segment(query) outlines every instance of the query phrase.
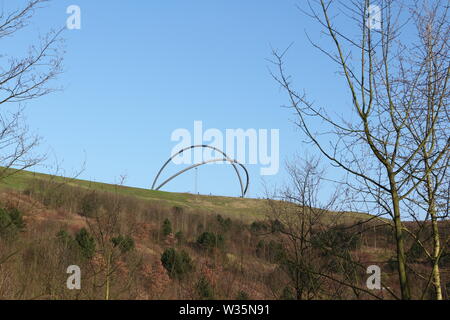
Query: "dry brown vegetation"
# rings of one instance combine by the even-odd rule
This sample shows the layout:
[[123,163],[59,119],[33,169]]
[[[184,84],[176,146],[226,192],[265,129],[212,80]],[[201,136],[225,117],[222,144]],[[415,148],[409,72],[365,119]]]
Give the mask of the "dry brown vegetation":
[[[274,202],[267,206],[267,219],[249,223],[227,217],[219,212],[199,213],[194,209],[175,207],[113,192],[107,192],[76,187],[50,181],[36,180],[23,191],[3,191],[0,196],[1,208],[14,208],[23,214],[25,226],[15,234],[1,233],[0,238],[0,298],[5,299],[370,299],[380,298],[391,299],[396,297],[385,290],[372,291],[365,289],[366,267],[372,264],[379,264],[383,270],[383,285],[398,293],[395,269],[395,244],[390,228],[383,223],[344,224],[333,218],[314,226],[308,247],[307,265],[289,264],[291,254],[297,252],[292,250],[282,215],[275,215],[279,210],[294,207],[283,202]],[[185,252],[191,260],[191,268],[182,267],[177,275],[162,264],[162,255],[168,248],[174,248],[176,252]],[[65,286],[68,275],[65,271],[69,265],[79,265],[82,272],[82,290],[70,290]],[[84,228],[96,243],[90,255],[81,248],[75,237]],[[420,251],[411,253],[411,265],[416,269],[431,269]],[[120,236],[132,238],[134,246],[129,250],[122,250],[110,240]],[[425,280],[413,275],[418,293],[423,288]],[[311,211],[297,207],[296,214],[312,215]],[[298,282],[293,281],[292,270],[304,276]],[[170,230],[163,230],[164,220],[170,221]],[[443,271],[448,269],[448,258],[443,260]],[[444,284],[450,281],[447,274],[443,273]],[[204,233],[218,237],[205,236],[199,240]]]

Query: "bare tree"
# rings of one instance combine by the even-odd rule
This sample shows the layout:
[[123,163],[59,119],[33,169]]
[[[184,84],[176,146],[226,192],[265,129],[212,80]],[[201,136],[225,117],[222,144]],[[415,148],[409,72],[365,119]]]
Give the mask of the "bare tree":
[[[421,45],[416,47],[414,58],[411,62],[423,67],[414,76],[418,80],[413,84],[409,75],[403,74],[402,78],[411,86],[417,86],[411,110],[411,116],[408,120],[407,126],[411,136],[411,145],[421,149],[417,154],[417,166],[409,164],[408,169],[413,184],[419,183],[420,185],[408,199],[412,205],[409,209],[419,227],[417,232],[414,236],[432,265],[432,272],[423,294],[427,292],[429,285],[433,284],[436,299],[443,299],[439,266],[439,261],[448,239],[442,243],[439,222],[448,217],[446,209],[448,202],[448,196],[439,196],[446,193],[448,186],[448,172],[450,156],[447,152],[442,158],[439,152],[448,146],[450,123],[448,116],[448,106],[449,92],[447,88],[448,84],[448,67],[450,27],[448,23],[448,7],[441,7],[442,3],[438,1],[432,3],[422,3],[411,10],[418,33],[418,40]],[[431,222],[432,243],[430,252],[420,238],[420,233],[425,230],[429,221]],[[425,143],[422,143],[422,136],[426,136]],[[434,169],[430,169],[434,163]]]
[[[115,185],[115,192],[108,197],[108,208],[101,206],[95,209],[90,218],[86,216],[86,223],[93,235],[98,248],[96,252],[100,262],[96,269],[94,266],[94,286],[100,288],[104,288],[104,300],[111,300],[113,283],[122,265],[120,260],[125,257],[126,253],[134,248],[134,241],[129,235],[123,236],[123,221],[130,220],[125,217],[125,211],[123,207],[124,201],[118,194],[118,187],[123,185],[126,176],[122,176],[119,185]],[[130,273],[128,279],[123,287],[118,291],[123,292],[129,289],[133,280],[132,273]],[[137,267],[142,261],[133,261],[133,272],[135,272]],[[131,223],[127,228],[129,234],[135,228],[135,224]]]
[[325,180],[324,170],[321,168],[319,159],[315,158],[297,159],[287,164],[287,169],[290,179],[290,183],[278,193],[269,197],[269,208],[270,234],[281,246],[277,258],[280,270],[284,272],[289,280],[289,286],[293,288],[298,300],[308,299],[331,298],[359,298],[365,296],[380,299],[382,298],[361,286],[360,275],[366,272],[365,267],[352,257],[351,251],[358,249],[361,237],[362,223],[357,224],[361,219],[355,215],[352,221],[348,221],[348,214],[339,210],[341,199],[339,190],[335,189],[327,201],[321,201],[319,194]]
[[334,198],[328,204],[323,206],[318,203],[318,194],[322,175],[319,165],[318,160],[300,160],[286,164],[287,170],[290,177],[290,184],[283,189],[279,195],[272,195],[268,197],[270,211],[269,217],[271,232],[282,246],[277,258],[281,268],[287,276],[298,300],[317,298],[321,292],[323,279],[318,273],[322,272],[325,267],[319,260],[318,256],[312,245],[312,239],[315,233],[320,232],[325,224],[323,220],[334,201]]
[[[54,89],[50,87],[50,83],[62,70],[62,47],[61,31],[51,31],[29,46],[28,51],[21,57],[10,56],[5,52],[0,52],[0,167],[0,179],[16,171],[28,168],[40,162],[43,158],[39,156],[33,156],[31,151],[39,144],[39,138],[31,134],[24,122],[23,115],[23,108],[20,104],[51,93]],[[0,12],[0,42],[5,41],[9,38],[17,35],[25,30],[33,18],[36,11],[41,8],[49,0],[31,0],[21,8],[14,10]],[[1,50],[6,50],[4,45]]]
[[[410,22],[419,22],[414,25],[419,28],[422,12],[418,2],[408,8],[402,5],[401,1],[381,0],[376,2],[380,10],[380,28],[375,30],[368,22],[370,5],[376,4],[365,0],[347,3],[330,0],[308,1],[310,11],[305,13],[317,21],[331,41],[333,49],[327,49],[311,40],[311,44],[336,63],[350,93],[351,102],[344,111],[347,116],[333,115],[324,107],[317,106],[304,95],[293,88],[291,77],[285,72],[284,61],[286,52],[273,52],[276,69],[272,76],[288,93],[290,105],[296,113],[298,126],[313,145],[335,166],[344,170],[347,174],[346,185],[357,194],[365,205],[370,204],[373,211],[382,208],[381,214],[390,216],[395,239],[399,281],[402,299],[411,299],[405,252],[405,228],[404,221],[407,211],[405,203],[436,168],[442,165],[442,161],[448,157],[450,142],[449,138],[433,148],[433,157],[427,157],[428,163],[424,166],[420,155],[429,148],[430,138],[439,131],[447,129],[440,127],[438,120],[445,115],[448,94],[449,60],[446,41],[439,42],[444,46],[434,57],[437,64],[433,65],[432,75],[439,74],[441,85],[433,88],[435,100],[433,110],[421,107],[421,120],[428,120],[421,131],[412,129],[412,123],[418,120],[416,112],[418,103],[417,97],[423,97],[421,82],[430,74],[430,59],[428,55],[416,56],[417,51],[429,52],[426,43],[421,42],[421,29],[412,27]],[[435,19],[430,21],[434,33],[437,28],[448,35],[447,2],[436,0]],[[339,23],[342,15],[355,23],[357,35],[355,39],[348,33],[342,32]],[[314,132],[312,125],[314,119],[319,120],[324,130]],[[408,14],[410,8],[419,14]]]

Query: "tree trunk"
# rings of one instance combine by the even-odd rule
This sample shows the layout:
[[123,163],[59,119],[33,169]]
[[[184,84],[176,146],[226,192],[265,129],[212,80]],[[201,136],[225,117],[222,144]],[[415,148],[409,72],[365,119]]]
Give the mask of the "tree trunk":
[[433,250],[433,284],[435,289],[436,299],[438,300],[442,300],[442,294],[440,274],[439,266],[440,244],[439,230],[438,226],[438,222],[436,218],[436,213],[434,212],[431,216],[432,221],[433,235],[433,245],[434,243]]
[[107,254],[107,259],[106,276],[106,285],[105,300],[109,300],[110,296],[110,274],[111,258],[111,254]]
[[389,176],[390,182],[393,208],[394,212],[394,220],[395,236],[397,251],[398,271],[401,290],[401,296],[403,300],[411,300],[410,288],[409,286],[406,268],[406,259],[404,246],[403,229],[400,212],[400,203],[399,196],[397,190],[396,184],[393,177]]

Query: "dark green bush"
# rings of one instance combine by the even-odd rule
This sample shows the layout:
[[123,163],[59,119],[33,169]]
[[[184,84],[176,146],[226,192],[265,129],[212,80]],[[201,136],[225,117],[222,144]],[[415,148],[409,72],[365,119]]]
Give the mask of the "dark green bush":
[[61,229],[56,235],[57,239],[61,242],[60,243],[66,247],[71,247],[75,244],[75,240],[73,238],[66,230]]
[[359,233],[352,232],[344,227],[337,226],[318,233],[313,236],[311,240],[313,246],[317,249],[324,249],[322,254],[327,255],[337,253],[341,254],[341,253],[356,249],[360,246],[361,238]]
[[25,227],[25,225],[22,214],[17,208],[12,208],[8,210],[12,222],[18,230],[23,230]]
[[175,237],[177,240],[179,244],[181,244],[185,242],[185,237],[182,231],[178,231],[175,235]]
[[161,257],[161,262],[164,267],[168,272],[170,277],[180,279],[185,278],[183,277],[194,269],[192,261],[188,253],[183,250],[179,251],[173,248],[167,248],[163,253]]
[[396,257],[392,257],[387,261],[387,265],[388,267],[391,271],[395,271],[398,270],[398,262]]
[[113,243],[114,247],[118,247],[122,253],[125,253],[134,249],[135,245],[134,241],[130,236],[126,236],[118,235],[120,236],[111,239],[112,243]]
[[214,292],[212,287],[210,283],[206,277],[202,276],[199,280],[196,285],[196,291],[200,299],[207,300],[215,299],[214,298]]
[[284,227],[282,223],[277,219],[271,221],[271,232],[276,233],[278,233],[284,231]]
[[256,233],[268,232],[269,228],[265,222],[259,221],[255,221],[251,224],[250,228],[251,232]]
[[421,259],[426,257],[426,254],[424,250],[421,245],[417,242],[415,241],[411,246],[409,250],[408,250],[406,254],[408,263],[409,262],[415,262]]
[[162,226],[162,232],[164,236],[168,236],[171,232],[172,234],[172,227],[171,223],[169,219],[165,219]]
[[225,219],[219,214],[216,219],[222,232],[226,233],[227,232],[231,229],[232,222],[230,218],[227,218]]
[[100,203],[98,195],[94,192],[90,192],[81,199],[80,208],[80,212],[78,213],[82,216],[89,217],[93,217],[97,211],[100,207]]
[[260,258],[265,259],[265,244],[264,240],[260,240],[257,244],[255,252],[257,257]]
[[239,291],[236,297],[236,300],[249,300],[249,296],[246,292],[241,290],[242,291]]
[[266,259],[271,262],[278,262],[282,261],[285,257],[285,252],[281,243],[271,240],[268,245],[267,248],[267,255]]
[[183,208],[178,206],[174,206],[173,208],[173,212],[178,215],[182,214],[183,212]]
[[219,248],[223,248],[224,243],[224,239],[222,235],[213,233],[211,232],[204,232],[198,237],[197,241],[197,245],[198,244],[204,248],[207,249]]
[[91,236],[89,234],[85,228],[83,228],[76,234],[75,239],[79,246],[81,251],[81,253],[85,258],[89,259],[93,257],[95,253],[96,246],[95,241],[95,239]]
[[9,237],[14,236],[25,228],[25,224],[23,219],[22,214],[17,208],[0,208],[0,237]]

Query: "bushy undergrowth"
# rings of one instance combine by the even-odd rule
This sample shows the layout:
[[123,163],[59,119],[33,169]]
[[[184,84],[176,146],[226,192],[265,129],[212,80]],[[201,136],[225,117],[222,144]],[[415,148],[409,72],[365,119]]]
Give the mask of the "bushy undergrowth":
[[0,237],[6,238],[10,238],[16,236],[18,232],[22,231],[24,229],[25,225],[22,214],[17,208],[4,208],[0,207]]
[[167,248],[163,253],[161,257],[161,262],[164,267],[172,278],[182,279],[194,269],[193,263],[191,258],[188,253],[184,250],[179,251],[173,248]]
[[135,245],[135,243],[133,239],[129,236],[124,236],[120,235],[117,237],[115,237],[111,239],[112,243],[113,243],[114,247],[118,247],[122,253],[125,253],[130,251],[134,249]]
[[[371,252],[374,237],[362,238],[358,231],[340,226],[312,230],[302,254],[313,258],[296,260],[292,244],[302,245],[293,238],[289,238],[289,226],[274,218],[247,224],[243,221],[231,219],[221,214],[196,208],[184,207],[96,190],[47,181],[36,181],[25,192],[35,206],[26,210],[0,206],[0,298],[89,299],[105,299],[107,282],[111,299],[145,299],[149,298],[180,299],[294,299],[307,296],[304,292],[318,299],[325,299],[337,294],[340,299],[352,299],[356,297],[354,290],[341,287],[326,277],[337,277],[342,282],[365,277],[367,272],[344,260],[335,259],[337,254],[362,263],[371,263],[378,257]],[[386,272],[386,281],[395,276],[395,258],[391,262],[393,269],[388,268],[387,258],[394,255],[388,233],[380,229],[373,231],[378,237],[377,248],[385,246],[383,272]],[[68,291],[66,285],[68,265],[80,265],[83,280],[81,291]],[[424,268],[428,267],[420,252],[416,252],[409,240],[408,245],[414,263],[422,262]],[[448,263],[448,255],[444,252],[441,264]],[[311,268],[328,276],[312,275]],[[367,297],[359,293],[358,298]],[[444,284],[450,281],[445,277]]]
[[85,258],[89,259],[93,257],[95,253],[96,247],[95,239],[89,233],[85,228],[83,228],[76,234],[75,239],[79,246],[82,254]]
[[210,250],[217,248],[220,249],[224,247],[224,239],[222,235],[220,234],[216,234],[212,232],[203,232],[197,239],[197,244],[201,246],[201,247],[205,249]]
[[197,293],[199,298],[205,300],[209,300],[214,299],[214,291],[209,281],[205,276],[201,276],[197,283],[196,284],[196,291]]

